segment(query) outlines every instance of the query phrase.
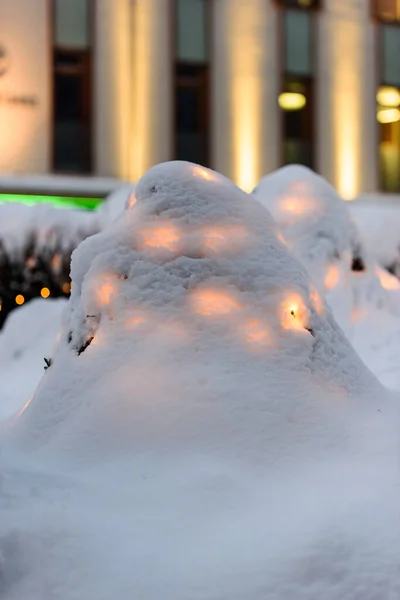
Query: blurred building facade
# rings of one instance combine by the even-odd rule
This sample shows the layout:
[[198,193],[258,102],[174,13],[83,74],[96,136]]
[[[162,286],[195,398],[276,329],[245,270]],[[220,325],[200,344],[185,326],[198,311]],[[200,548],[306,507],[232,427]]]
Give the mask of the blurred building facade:
[[0,172],[71,173],[94,174],[136,180],[153,164],[170,159],[186,159],[212,167],[236,181],[244,190],[251,190],[263,175],[287,163],[304,163],[329,179],[346,199],[367,191],[400,192],[400,0],[0,0]]

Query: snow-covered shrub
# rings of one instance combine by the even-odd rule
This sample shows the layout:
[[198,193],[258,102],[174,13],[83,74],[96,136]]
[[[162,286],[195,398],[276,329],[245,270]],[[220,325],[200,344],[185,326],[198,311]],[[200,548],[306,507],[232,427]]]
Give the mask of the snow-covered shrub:
[[[40,570],[34,552],[23,579],[15,582],[10,598],[50,597],[56,588],[58,598],[130,598],[180,600],[205,599],[288,600],[382,599],[399,589],[398,462],[399,402],[383,389],[354,353],[300,262],[278,237],[277,226],[265,208],[220,175],[189,163],[159,164],[142,178],[136,189],[137,202],[105,231],[82,242],[72,258],[73,286],[59,347],[30,403],[0,433],[4,502],[0,506],[0,540],[12,530],[25,530],[41,541]],[[18,472],[7,475],[17,455]],[[39,496],[32,499],[35,480],[39,482]]]
[[[8,476],[2,484],[2,497],[14,499],[0,505],[0,539],[24,527],[41,542],[41,568],[37,570],[34,553],[23,580],[15,582],[11,598],[24,598],[38,590],[38,597],[76,598],[211,599],[320,600],[388,598],[399,587],[398,468],[399,406],[356,357],[303,267],[279,239],[276,225],[265,208],[220,175],[184,162],[156,166],[137,184],[135,205],[105,231],[84,241],[72,257],[73,288],[58,349],[29,405],[1,431],[2,471],[18,455],[20,467],[14,478]],[[20,466],[24,458],[35,463],[34,474]],[[34,479],[39,477],[40,496],[32,501]],[[46,467],[53,476],[41,475]]]
[[42,205],[31,207],[15,204],[0,205],[0,300],[1,304],[0,327],[11,310],[17,306],[16,298],[21,297],[21,302],[40,296],[43,289],[47,289],[52,297],[68,296],[70,291],[70,260],[72,252],[83,239],[99,230],[98,219],[96,213],[87,213],[82,211],[62,210]]
[[280,227],[284,240],[306,267],[317,287],[326,297],[334,312],[336,319],[350,336],[352,325],[361,307],[365,304],[398,312],[399,296],[387,292],[394,289],[388,275],[382,274],[370,252],[365,247],[349,209],[349,203],[345,203],[330,184],[323,178],[305,167],[297,165],[289,165],[263,178],[253,192],[256,197],[271,213]]

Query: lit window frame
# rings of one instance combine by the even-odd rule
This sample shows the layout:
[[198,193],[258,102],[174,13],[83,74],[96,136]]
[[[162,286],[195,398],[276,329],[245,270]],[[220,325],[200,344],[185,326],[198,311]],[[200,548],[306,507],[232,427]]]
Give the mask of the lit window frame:
[[[311,51],[311,60],[312,64],[310,76],[301,76],[286,70],[286,40],[284,28],[285,11],[295,11],[311,13],[312,15],[311,34],[314,47],[318,42],[318,32],[317,15],[324,9],[323,0],[315,0],[311,6],[307,7],[300,6],[298,0],[272,0],[273,4],[277,7],[278,11],[279,50],[278,57],[279,88],[277,102],[279,102],[279,98],[286,90],[286,81],[292,79],[297,79],[306,85],[310,90],[314,116],[312,120],[311,129],[311,168],[316,169],[316,123],[317,117],[316,113],[317,85],[316,77],[318,60],[317,53]],[[284,111],[280,108],[278,103],[280,130],[280,143],[279,162],[281,166],[286,165],[284,143],[285,139],[284,132]]]

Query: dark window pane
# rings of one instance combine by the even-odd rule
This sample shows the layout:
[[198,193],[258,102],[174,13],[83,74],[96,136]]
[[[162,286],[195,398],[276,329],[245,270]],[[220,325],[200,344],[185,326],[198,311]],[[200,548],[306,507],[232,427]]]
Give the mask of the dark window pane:
[[312,71],[312,15],[306,12],[292,10],[284,11],[285,43],[285,69],[286,73],[301,75],[310,75]]
[[206,32],[207,22],[207,4],[208,0],[176,0],[176,12],[177,58],[183,61],[202,63],[207,62],[207,36]]
[[296,81],[287,80],[285,86],[283,94],[280,98],[280,105],[282,110],[283,124],[283,160],[284,164],[302,164],[313,169],[313,120],[312,97],[312,88],[310,80]]
[[178,66],[177,73],[176,98],[175,104],[176,110],[175,122],[176,124],[176,158],[180,160],[186,160],[207,166],[208,140],[208,133],[209,131],[207,103],[208,95],[207,88],[206,69],[199,67],[187,67],[183,69]]
[[400,85],[400,28],[395,26],[386,25],[382,25],[381,30],[382,34],[383,68],[383,83],[390,85]]
[[286,8],[293,8],[310,9],[314,9],[320,6],[320,0],[276,0],[278,4]]
[[81,76],[66,76],[56,74],[54,82],[54,166],[56,171],[73,172],[88,172],[90,168],[90,125],[87,113],[85,99],[85,79]]

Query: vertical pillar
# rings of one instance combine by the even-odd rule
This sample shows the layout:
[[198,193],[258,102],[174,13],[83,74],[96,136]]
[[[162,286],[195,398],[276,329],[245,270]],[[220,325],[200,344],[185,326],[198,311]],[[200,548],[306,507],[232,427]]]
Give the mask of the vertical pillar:
[[172,75],[173,71],[171,11],[172,3],[168,0],[133,0],[132,41],[132,85],[131,106],[130,175],[133,180],[137,180],[145,171],[155,164],[172,159]]
[[279,120],[277,98],[278,91],[277,14],[272,2],[260,0],[219,0],[213,4],[212,104],[212,149],[214,168],[231,178],[241,187],[247,191],[251,191],[261,177],[278,166],[278,156]]
[[320,16],[319,29],[320,50],[319,57],[318,90],[318,142],[320,162],[318,166],[321,174],[331,181],[345,199],[351,199],[363,191],[368,191],[376,187],[377,175],[377,131],[375,115],[375,99],[376,93],[374,43],[374,33],[369,4],[358,0],[327,0]]
[[50,167],[51,143],[51,109],[52,53],[50,23],[50,7],[49,0],[0,0],[0,172],[29,173],[46,173]]
[[94,142],[95,172],[100,175],[117,177],[127,179],[129,175],[129,133],[131,108],[130,103],[131,77],[131,58],[130,25],[131,21],[130,0],[95,0],[94,29],[95,34],[94,47],[94,96],[93,100],[94,110]]

